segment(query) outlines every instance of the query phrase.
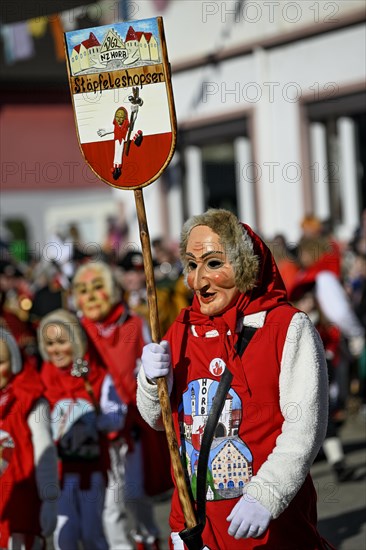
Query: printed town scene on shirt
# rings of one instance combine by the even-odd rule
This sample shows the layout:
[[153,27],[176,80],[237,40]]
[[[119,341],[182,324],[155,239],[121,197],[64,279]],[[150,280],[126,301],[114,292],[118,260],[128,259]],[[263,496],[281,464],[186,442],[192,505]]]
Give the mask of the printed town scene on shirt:
[[161,17],[76,30],[65,33],[65,46],[67,58],[69,81],[79,142],[84,158],[101,180],[115,187],[134,189],[149,184],[157,178],[169,162],[173,154],[175,146],[176,126],[168,63]]
[[[218,500],[234,498],[242,495],[244,486],[252,476],[253,457],[249,448],[239,436],[239,427],[242,420],[242,403],[236,392],[231,388],[226,395],[223,409],[216,427],[214,436],[209,455],[207,479],[207,489],[206,496],[207,500]],[[190,382],[183,396],[178,412],[181,436],[181,451],[185,458],[186,467],[190,479],[193,495],[196,497],[197,469],[203,434],[218,387],[219,381],[204,378]]]

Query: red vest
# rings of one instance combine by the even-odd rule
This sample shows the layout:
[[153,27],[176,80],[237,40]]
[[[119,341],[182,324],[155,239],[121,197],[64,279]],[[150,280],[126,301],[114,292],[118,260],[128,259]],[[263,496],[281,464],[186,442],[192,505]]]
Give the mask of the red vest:
[[123,305],[121,304],[115,307],[105,321],[98,323],[93,322],[82,316],[81,323],[86,331],[100,358],[103,363],[112,377],[117,391],[124,403],[128,405],[136,403],[136,390],[137,386],[136,375],[137,360],[141,357],[143,345],[146,343],[143,338],[143,320],[135,314],[126,311]]
[[7,548],[9,536],[13,533],[22,533],[30,536],[27,542],[31,542],[32,536],[40,536],[39,514],[40,510],[40,501],[35,478],[33,445],[31,432],[27,422],[28,416],[36,402],[42,395],[43,388],[36,370],[26,367],[0,392],[0,446],[1,450],[0,477],[0,548]]
[[[121,398],[128,406],[128,413],[122,435],[132,448],[135,435],[141,440],[143,452],[144,480],[146,493],[151,496],[163,493],[172,487],[172,481],[170,475],[170,460],[165,433],[153,430],[142,418],[136,406],[137,372],[138,361],[141,357],[143,347],[146,343],[144,339],[143,328],[143,319],[137,315],[126,310],[124,304],[118,304],[111,312],[105,321],[101,323],[95,323],[83,317],[81,322],[89,337],[91,344],[95,346],[101,360],[112,377],[117,390]],[[155,459],[159,455],[159,460]]]
[[[279,518],[272,521],[266,533],[258,539],[243,539],[237,541],[227,533],[229,524],[226,518],[242,494],[244,486],[257,471],[273,450],[283,422],[279,401],[279,380],[281,357],[288,326],[296,310],[288,305],[281,305],[268,312],[264,326],[259,328],[239,361],[229,361],[233,379],[216,430],[209,457],[206,513],[207,519],[203,537],[204,543],[212,550],[265,548],[273,550],[318,550],[322,548],[320,537],[316,530],[316,494],[309,476],[296,496]],[[197,465],[204,426],[225,365],[223,340],[220,336],[212,338],[192,335],[189,326],[175,322],[166,336],[171,345],[174,374],[174,389],[171,397],[173,417],[179,442],[184,442],[185,456],[193,494],[195,495]],[[173,532],[184,529],[184,520],[176,490],[173,496],[170,524]]]

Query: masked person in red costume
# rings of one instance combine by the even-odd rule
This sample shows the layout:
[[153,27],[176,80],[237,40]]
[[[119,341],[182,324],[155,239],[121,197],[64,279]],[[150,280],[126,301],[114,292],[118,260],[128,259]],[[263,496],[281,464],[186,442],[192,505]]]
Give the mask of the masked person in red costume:
[[[193,216],[184,224],[181,237],[181,256],[187,283],[195,294],[191,308],[184,308],[160,344],[152,343],[144,347],[138,381],[137,403],[142,416],[157,429],[162,429],[161,412],[154,378],[167,375],[174,424],[200,522],[204,523],[203,543],[209,550],[264,548],[274,550],[320,550],[329,547],[317,531],[316,495],[309,471],[323,441],[327,425],[328,393],[326,365],[322,343],[309,318],[287,303],[286,290],[270,251],[257,235],[228,211],[211,209],[201,215]],[[170,518],[171,535],[170,548],[184,549],[180,534],[186,526],[176,490],[173,495]],[[214,408],[220,412],[211,430],[209,421]],[[200,461],[207,451],[207,466],[202,470]]]
[[41,376],[46,388],[45,394],[51,405],[52,433],[58,450],[61,491],[58,501],[58,516],[57,527],[54,534],[54,546],[56,550],[75,550],[81,542],[83,550],[108,550],[108,545],[104,534],[102,516],[109,463],[108,442],[105,434],[122,428],[127,407],[119,399],[110,376],[87,347],[86,337],[75,315],[61,308],[50,313],[43,318],[39,328],[39,347],[44,360],[41,372]]
[[348,296],[340,281],[341,269],[341,260],[338,247],[326,238],[304,238],[300,240],[298,247],[298,255],[301,267],[289,288],[289,295],[298,294],[298,289],[307,285],[313,285],[314,295],[322,312],[329,322],[337,326],[345,338],[351,355],[356,358],[360,357],[365,345],[365,330],[355,313]]
[[50,422],[49,406],[43,395],[44,389],[38,374],[32,366],[22,365],[21,355],[16,341],[7,330],[0,328],[0,488],[1,492],[0,507],[0,548],[18,548],[22,550],[29,550],[36,547],[41,549],[46,547],[46,537],[50,536],[56,527],[57,517],[56,503],[59,491],[58,487],[56,450],[52,440]]
[[124,430],[116,434],[110,445],[112,471],[110,477],[104,513],[105,527],[110,547],[116,550],[125,550],[133,548],[128,538],[126,518],[126,509],[130,513],[134,528],[133,536],[138,550],[147,549],[155,550],[159,548],[159,530],[154,518],[152,501],[150,496],[161,493],[172,485],[169,475],[169,456],[164,434],[158,434],[145,423],[138,412],[136,405],[137,372],[141,363],[141,355],[143,347],[150,339],[148,327],[143,319],[130,311],[120,298],[120,290],[108,265],[101,262],[92,262],[80,267],[74,276],[73,285],[76,306],[81,314],[81,322],[105,366],[113,378],[116,388],[124,402],[128,405],[128,413]]

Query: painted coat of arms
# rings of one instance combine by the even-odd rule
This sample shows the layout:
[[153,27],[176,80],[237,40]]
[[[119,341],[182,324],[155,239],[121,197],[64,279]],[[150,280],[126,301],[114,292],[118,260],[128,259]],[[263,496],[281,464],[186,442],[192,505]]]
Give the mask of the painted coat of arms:
[[161,16],[160,17],[72,31],[65,33],[65,45],[67,56],[68,74],[79,143],[85,159],[95,173],[107,184],[124,189],[135,189],[152,183],[164,170],[174,153],[176,138],[176,122],[168,59]]

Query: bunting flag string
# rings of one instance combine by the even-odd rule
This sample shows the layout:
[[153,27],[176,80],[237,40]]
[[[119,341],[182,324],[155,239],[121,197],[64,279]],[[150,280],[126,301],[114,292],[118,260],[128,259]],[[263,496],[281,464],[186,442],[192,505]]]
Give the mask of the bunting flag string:
[[24,61],[33,58],[36,54],[35,41],[44,37],[48,31],[51,33],[54,44],[56,61],[64,61],[65,55],[63,41],[63,33],[75,29],[78,25],[78,20],[87,16],[88,20],[100,20],[103,16],[103,9],[99,3],[74,8],[60,13],[37,17],[24,21],[4,24],[0,24],[0,35],[3,43],[4,59],[6,64],[10,65],[20,61]]
[[[51,33],[53,39],[55,51],[55,58],[59,61],[64,61],[65,57],[63,42],[63,33],[76,29],[85,16],[90,21],[97,21],[106,24],[115,11],[106,7],[105,2],[97,2],[76,7],[56,14],[48,15],[41,15],[37,17],[20,22],[0,24],[0,34],[3,44],[5,63],[9,65],[33,58],[36,54],[35,42],[45,36],[47,32]],[[165,11],[171,0],[152,0],[155,9],[159,12]]]
[[45,34],[47,30],[48,19],[47,16],[39,16],[41,17],[34,18],[27,21],[28,28],[30,35],[34,38],[42,38]]
[[4,56],[6,64],[12,64],[20,60],[26,60],[34,56],[35,52],[34,43],[33,39],[28,30],[27,22],[19,22],[9,25],[3,25],[1,29],[1,34],[4,45]]
[[55,50],[55,57],[59,62],[65,59],[63,44],[63,35],[64,29],[60,17],[50,16],[45,16],[25,21],[1,25],[0,29],[4,52],[4,60],[7,65],[11,65],[19,61],[26,61],[36,56],[35,41],[44,37],[48,30],[50,30],[53,38]]

